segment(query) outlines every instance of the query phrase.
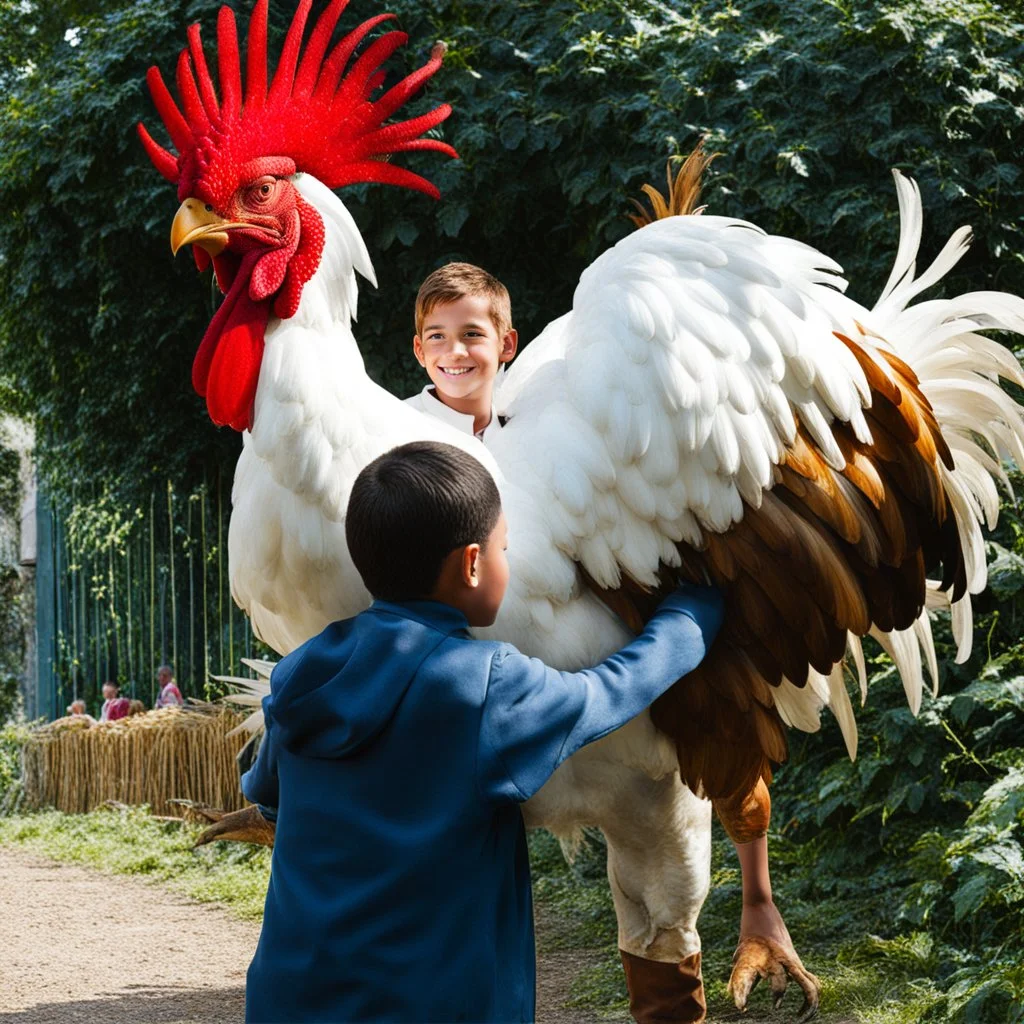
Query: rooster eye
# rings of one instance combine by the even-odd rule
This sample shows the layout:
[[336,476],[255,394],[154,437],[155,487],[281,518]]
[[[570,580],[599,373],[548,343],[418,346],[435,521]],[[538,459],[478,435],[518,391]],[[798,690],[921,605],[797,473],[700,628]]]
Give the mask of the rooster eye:
[[261,195],[266,196],[270,195],[271,189],[271,185],[268,183],[264,183],[260,188]]

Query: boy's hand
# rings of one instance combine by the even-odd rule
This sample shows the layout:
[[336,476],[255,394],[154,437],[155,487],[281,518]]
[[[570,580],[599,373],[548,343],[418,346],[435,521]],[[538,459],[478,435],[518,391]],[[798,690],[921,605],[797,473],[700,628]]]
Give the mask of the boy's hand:
[[709,648],[722,625],[724,617],[724,599],[717,587],[684,583],[664,599],[658,610],[660,612],[668,610],[686,613],[691,616],[705,635],[705,647]]

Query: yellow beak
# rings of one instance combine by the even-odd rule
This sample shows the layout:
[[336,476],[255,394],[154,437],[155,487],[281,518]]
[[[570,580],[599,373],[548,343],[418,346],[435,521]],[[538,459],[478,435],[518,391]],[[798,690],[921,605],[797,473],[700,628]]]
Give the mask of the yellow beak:
[[228,245],[229,239],[227,232],[232,228],[248,226],[243,223],[226,221],[209,206],[198,199],[190,197],[184,200],[176,214],[171,228],[170,243],[174,255],[186,244],[196,244],[213,256],[219,255]]

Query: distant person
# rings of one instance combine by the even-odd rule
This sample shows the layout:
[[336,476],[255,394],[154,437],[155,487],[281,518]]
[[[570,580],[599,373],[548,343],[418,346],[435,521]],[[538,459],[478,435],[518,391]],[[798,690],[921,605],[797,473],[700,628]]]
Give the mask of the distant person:
[[99,721],[104,722],[110,720],[109,714],[111,705],[113,702],[119,699],[119,689],[117,685],[112,682],[105,682],[102,687],[102,692],[104,699],[101,707]]
[[100,723],[118,720],[127,716],[129,712],[130,701],[126,698],[119,695],[119,687],[114,682],[108,682],[103,685],[102,690],[104,698],[99,721]]
[[174,706],[183,707],[185,702],[173,676],[173,671],[170,665],[165,664],[159,667],[157,674],[159,693],[155,705],[156,709]]
[[67,707],[67,717],[85,719],[90,725],[96,724],[96,719],[87,713],[85,700],[80,699],[76,699]]
[[128,717],[146,713],[147,710],[144,704],[141,700],[133,699],[129,701]]

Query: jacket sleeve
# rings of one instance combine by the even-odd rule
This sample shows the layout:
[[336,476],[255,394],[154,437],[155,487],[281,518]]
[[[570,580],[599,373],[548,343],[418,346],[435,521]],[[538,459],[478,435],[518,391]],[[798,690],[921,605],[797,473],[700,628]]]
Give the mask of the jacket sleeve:
[[485,798],[524,801],[536,793],[561,763],[581,747],[624,725],[647,707],[680,678],[698,666],[715,637],[723,619],[723,600],[715,588],[687,585],[668,597],[638,638],[594,668],[575,673],[554,670],[535,658],[526,657],[510,646],[501,646],[495,652],[482,712],[478,766],[481,793]]
[[264,733],[255,764],[241,777],[241,789],[246,798],[258,806],[261,813],[268,821],[276,821],[279,798],[279,789],[277,759],[278,755],[271,696],[266,696],[262,703],[264,714]]

